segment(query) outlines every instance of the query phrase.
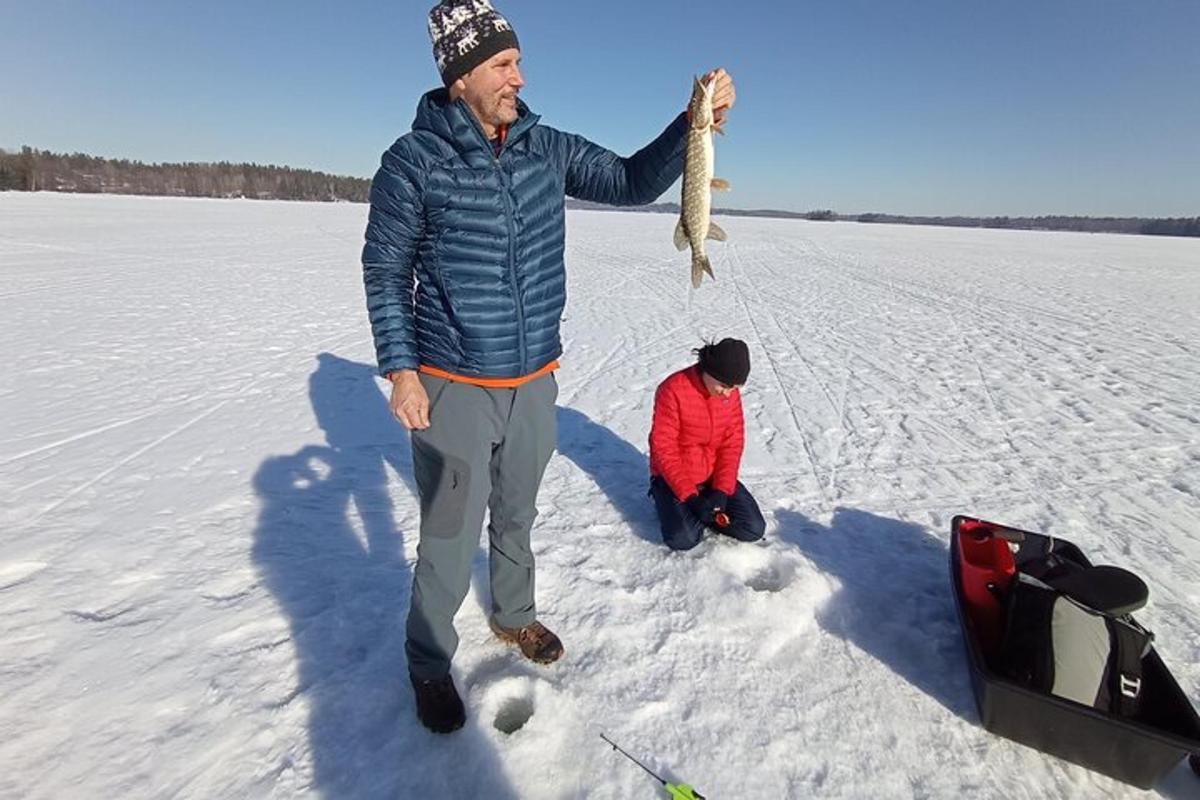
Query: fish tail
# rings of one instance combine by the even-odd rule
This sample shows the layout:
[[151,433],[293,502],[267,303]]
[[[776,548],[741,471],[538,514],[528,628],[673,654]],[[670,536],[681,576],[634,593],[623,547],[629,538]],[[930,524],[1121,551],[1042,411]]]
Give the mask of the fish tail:
[[712,271],[710,261],[707,255],[702,253],[694,253],[692,261],[692,284],[694,288],[699,288],[702,281],[703,274],[707,273],[711,278],[715,280],[715,276]]

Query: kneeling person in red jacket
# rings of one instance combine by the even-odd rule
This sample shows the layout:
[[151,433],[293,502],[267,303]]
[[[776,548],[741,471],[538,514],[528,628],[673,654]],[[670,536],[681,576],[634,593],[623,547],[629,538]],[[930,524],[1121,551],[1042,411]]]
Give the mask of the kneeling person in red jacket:
[[651,494],[655,503],[665,544],[676,551],[695,548],[707,528],[743,541],[756,541],[764,535],[765,522],[758,505],[737,476],[744,445],[744,423],[739,388],[746,381],[750,369],[748,347],[740,340],[729,338],[696,350],[699,362],[666,378],[656,390],[650,445]]

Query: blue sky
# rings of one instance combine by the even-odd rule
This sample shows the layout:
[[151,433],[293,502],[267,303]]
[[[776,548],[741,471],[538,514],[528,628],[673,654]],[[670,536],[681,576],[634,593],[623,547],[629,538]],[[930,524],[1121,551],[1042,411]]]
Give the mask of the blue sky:
[[[923,214],[1061,214],[1193,216],[1200,214],[1200,7],[1198,0],[826,0],[822,2],[615,0],[597,3],[496,0],[521,37],[528,84],[523,97],[548,123],[628,154],[654,136],[685,103],[693,74],[721,64],[735,76],[740,96],[726,136],[718,141],[717,172],[734,186],[720,202],[731,207]],[[417,97],[438,83],[424,21],[430,2],[355,0],[332,2],[245,0],[241,2],[0,0],[0,147],[32,146],[154,161],[222,160],[285,164],[370,177],[383,150],[410,126]]]

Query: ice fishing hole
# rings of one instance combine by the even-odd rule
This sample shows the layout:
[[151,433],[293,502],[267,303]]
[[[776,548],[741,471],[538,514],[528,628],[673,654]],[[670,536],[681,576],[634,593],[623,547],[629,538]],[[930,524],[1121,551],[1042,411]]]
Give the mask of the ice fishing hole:
[[512,734],[519,730],[527,723],[534,713],[534,704],[532,698],[526,697],[513,697],[504,701],[497,712],[494,724],[495,728],[505,734]]
[[749,579],[745,584],[752,590],[758,592],[776,593],[782,590],[790,583],[791,575],[789,571],[781,569],[775,566],[769,566]]

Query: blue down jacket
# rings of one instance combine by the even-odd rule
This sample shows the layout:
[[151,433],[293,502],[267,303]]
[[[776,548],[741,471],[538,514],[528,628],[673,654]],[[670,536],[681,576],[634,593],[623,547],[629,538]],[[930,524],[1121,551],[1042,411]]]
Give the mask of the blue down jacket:
[[522,102],[498,158],[473,114],[462,100],[450,101],[444,88],[423,96],[411,132],[399,138],[385,154],[372,183],[370,212],[362,258],[368,311],[381,374],[426,365],[469,377],[514,378],[535,372],[562,354],[558,325],[565,303],[564,237],[565,233],[564,195],[614,205],[640,205],[656,200],[682,173],[687,124],[683,113],[659,137],[632,157],[623,158],[582,138],[542,125]]

